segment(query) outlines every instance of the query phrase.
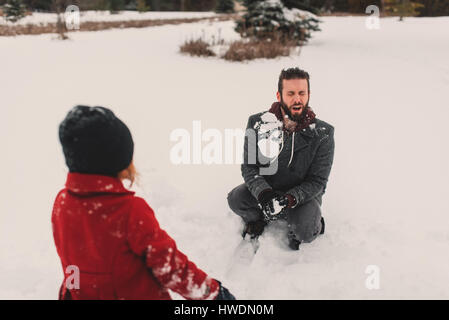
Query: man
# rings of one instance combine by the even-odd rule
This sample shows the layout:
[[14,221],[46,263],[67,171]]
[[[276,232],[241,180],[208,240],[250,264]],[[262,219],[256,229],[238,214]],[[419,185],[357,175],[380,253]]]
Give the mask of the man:
[[309,105],[310,95],[309,73],[298,68],[291,68],[282,71],[279,77],[277,97],[277,102],[273,103],[269,110],[249,117],[244,147],[244,159],[241,169],[245,183],[234,188],[228,195],[228,202],[231,209],[242,218],[245,224],[243,235],[249,234],[253,239],[259,236],[269,222],[282,218],[287,220],[288,226],[287,234],[290,248],[297,251],[301,242],[311,242],[320,234],[324,233],[324,220],[321,215],[322,196],[325,192],[333,161],[334,151],[334,127],[317,118]]

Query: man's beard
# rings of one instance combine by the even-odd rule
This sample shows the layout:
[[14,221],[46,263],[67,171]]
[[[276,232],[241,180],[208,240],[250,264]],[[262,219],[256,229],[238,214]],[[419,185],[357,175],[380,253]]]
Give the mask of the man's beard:
[[[306,115],[309,102],[307,102],[305,106],[304,105],[302,111],[299,115],[294,115],[287,106],[284,102],[282,96],[281,98],[281,106],[285,113],[289,118],[291,120],[299,123],[304,116]],[[298,104],[292,106],[301,106],[303,105],[296,105]]]

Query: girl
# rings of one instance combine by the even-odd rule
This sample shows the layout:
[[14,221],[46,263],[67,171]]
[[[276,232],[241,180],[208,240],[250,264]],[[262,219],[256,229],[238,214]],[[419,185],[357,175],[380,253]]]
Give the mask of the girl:
[[[137,175],[132,161],[134,145],[131,134],[127,126],[108,109],[101,107],[76,106],[67,115],[59,127],[59,136],[65,158],[69,171],[65,187],[56,197],[52,214],[52,222],[54,239],[64,272],[64,281],[60,287],[59,299],[171,299],[167,289],[175,291],[187,299],[235,299],[221,283],[209,277],[177,249],[175,241],[160,228],[152,209],[144,200],[125,188],[120,180],[129,179],[132,183]],[[67,270],[76,270],[80,273],[67,273]],[[79,275],[79,279],[72,278]]]

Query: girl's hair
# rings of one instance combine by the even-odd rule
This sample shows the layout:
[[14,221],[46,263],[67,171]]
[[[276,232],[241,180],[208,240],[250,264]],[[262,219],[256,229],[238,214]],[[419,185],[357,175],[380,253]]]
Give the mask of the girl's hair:
[[117,178],[121,180],[129,180],[131,184],[130,183],[130,187],[132,186],[134,182],[138,179],[138,174],[134,165],[133,161],[132,161],[129,166],[125,169],[121,171],[117,174]]

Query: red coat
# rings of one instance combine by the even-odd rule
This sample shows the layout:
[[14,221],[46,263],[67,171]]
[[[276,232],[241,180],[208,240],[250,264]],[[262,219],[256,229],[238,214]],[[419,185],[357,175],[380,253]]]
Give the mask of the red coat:
[[[74,173],[68,173],[66,188],[60,191],[56,198],[52,214],[53,235],[58,254],[61,260],[64,274],[64,280],[60,290],[60,299],[170,299],[167,289],[171,289],[188,299],[214,299],[218,293],[218,283],[209,277],[177,249],[175,242],[165,231],[160,228],[153,211],[144,200],[125,188],[119,179],[105,176]],[[79,289],[67,289],[66,284],[71,282],[70,276],[74,275],[71,265],[79,267]]]

